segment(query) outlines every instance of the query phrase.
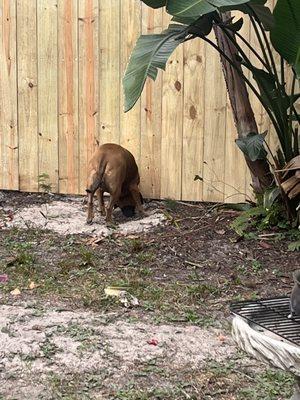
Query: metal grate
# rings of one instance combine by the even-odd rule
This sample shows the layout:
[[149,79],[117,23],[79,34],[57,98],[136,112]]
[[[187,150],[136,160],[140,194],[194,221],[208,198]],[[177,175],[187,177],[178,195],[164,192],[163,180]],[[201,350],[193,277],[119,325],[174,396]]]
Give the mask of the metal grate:
[[278,298],[254,300],[255,301],[247,301],[235,302],[230,305],[230,310],[234,315],[238,315],[251,322],[280,336],[284,339],[296,345],[300,345],[300,316],[294,317],[291,319],[287,318],[290,313],[290,301],[289,297],[278,297]]

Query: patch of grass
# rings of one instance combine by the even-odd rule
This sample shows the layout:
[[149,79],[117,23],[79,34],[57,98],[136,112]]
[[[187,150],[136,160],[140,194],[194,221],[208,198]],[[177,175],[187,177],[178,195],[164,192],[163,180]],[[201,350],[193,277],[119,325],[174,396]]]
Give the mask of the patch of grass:
[[146,267],[141,267],[138,272],[138,274],[142,277],[150,277],[153,273],[154,272],[150,269],[152,268]]
[[172,211],[174,211],[178,208],[178,204],[176,200],[170,199],[166,199],[164,202],[166,208]]
[[198,398],[194,396],[196,395],[191,395],[186,392],[184,388],[179,385],[174,387],[166,388],[159,388],[159,387],[151,389],[144,389],[136,387],[122,389],[117,391],[117,393],[111,398],[114,400],[175,400],[173,399],[179,400],[190,399],[195,400]]
[[38,175],[38,181],[39,187],[42,191],[46,193],[50,193],[52,189],[52,188],[49,175],[45,173],[41,173],[43,174]]
[[60,349],[52,342],[51,342],[49,338],[46,338],[46,339],[42,344],[40,347],[40,350],[44,358],[51,359],[56,353],[60,351]]
[[76,341],[81,343],[78,349],[79,351],[84,352],[88,351],[95,350],[99,347],[99,338],[96,334],[95,330],[89,327],[85,327],[78,324],[71,323],[66,326],[61,326],[57,327],[57,332],[62,335],[70,337]]
[[185,313],[186,321],[195,325],[196,325],[207,328],[208,327],[214,326],[216,325],[216,321],[214,318],[207,316],[200,316],[196,313],[193,311],[188,311]]
[[124,242],[127,249],[130,254],[135,253],[141,252],[144,248],[145,247],[145,243],[140,239],[139,238],[135,238],[133,239],[125,239],[125,241]]
[[67,375],[51,373],[48,377],[49,387],[53,399],[74,400],[89,400],[94,397],[91,397],[91,392],[95,391],[99,391],[103,384],[103,380],[105,377],[105,372],[100,371],[94,374],[90,373],[67,374]]
[[252,270],[256,273],[260,272],[261,270],[262,272],[263,267],[261,263],[260,262],[260,261],[254,259],[253,261],[252,259]]
[[288,250],[291,251],[300,251],[300,240],[296,240],[298,241],[292,242],[290,243],[288,247]]
[[220,289],[214,285],[208,284],[198,283],[200,284],[189,285],[187,288],[187,292],[190,298],[190,299],[197,300],[201,300],[210,296],[211,295],[216,295],[220,294]]
[[[227,393],[232,393],[236,396],[234,398],[238,400],[264,400],[287,399],[291,397],[293,391],[294,379],[290,374],[277,370],[270,369],[264,370],[249,371],[246,366],[241,368],[235,361],[227,361],[220,363],[215,361],[211,361],[206,364],[204,374],[209,384],[208,390],[215,393],[222,392],[225,388]],[[221,399],[226,398],[216,396],[216,398]],[[203,386],[205,383],[203,380]]]
[[285,399],[289,399],[292,395],[293,391],[294,379],[291,375],[277,370],[269,370],[261,374],[257,374],[255,377],[255,383],[250,386],[240,389],[238,395],[238,399],[241,400],[251,399],[252,400],[273,400],[279,398]]

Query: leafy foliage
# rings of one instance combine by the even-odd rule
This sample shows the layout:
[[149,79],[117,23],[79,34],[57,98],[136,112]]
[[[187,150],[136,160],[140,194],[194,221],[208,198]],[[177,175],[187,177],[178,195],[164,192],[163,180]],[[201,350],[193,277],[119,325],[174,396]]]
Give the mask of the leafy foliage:
[[293,242],[289,244],[288,249],[290,251],[300,251],[300,240]]
[[170,56],[177,46],[184,41],[184,36],[182,34],[186,28],[185,26],[172,24],[169,28],[159,35],[141,35],[131,56],[127,70],[123,80],[123,84],[125,93],[125,111],[128,111],[135,105],[141,94],[147,77],[149,77],[154,80],[156,79],[158,72],[158,68],[165,69],[167,61]]
[[249,133],[246,137],[237,139],[236,142],[238,146],[242,151],[251,161],[255,161],[259,159],[265,159],[267,155],[267,153],[264,147],[265,134],[261,134]]
[[142,0],[145,4],[153,8],[160,8],[165,6],[167,2],[167,0]]
[[297,74],[298,78],[300,78],[300,4],[299,0],[277,0],[276,6],[274,10],[275,26],[271,33],[271,39],[275,48],[294,68]]
[[[294,104],[300,96],[296,91],[296,79],[300,77],[300,0],[278,0],[273,14],[266,5],[267,0],[143,0],[145,4],[153,8],[165,7],[168,12],[178,24],[171,24],[167,30],[158,35],[141,36],[132,54],[124,79],[125,105],[125,111],[129,111],[134,105],[140,96],[148,76],[155,80],[159,69],[165,69],[169,57],[179,44],[195,38],[200,38],[215,48],[226,62],[237,72],[259,100],[270,118],[278,138],[280,144],[276,154],[271,154],[272,166],[274,173],[274,180],[281,186],[281,173],[275,173],[291,160],[299,155],[299,143],[298,132],[300,116]],[[245,132],[236,142],[247,158],[253,162],[260,160],[266,160],[268,153],[264,143],[265,133]],[[295,207],[285,197],[282,188],[268,193],[264,210],[260,216],[266,224],[271,223],[276,216],[276,200],[281,196],[288,212],[289,217],[295,216]],[[259,50],[253,48],[242,35],[243,17],[235,22],[230,17],[225,21],[223,12],[238,10],[248,16],[259,46]],[[236,50],[237,57],[232,57],[231,53],[226,54],[224,49],[217,45],[207,37],[213,27],[217,27]],[[294,77],[290,92],[286,83],[284,59],[293,67]],[[276,65],[272,44],[282,59],[280,68]],[[245,69],[251,72],[257,84],[258,90],[248,78]],[[244,42],[250,52],[244,50],[236,39],[237,35]],[[265,32],[270,31],[271,41]],[[202,179],[197,175],[195,179]]]

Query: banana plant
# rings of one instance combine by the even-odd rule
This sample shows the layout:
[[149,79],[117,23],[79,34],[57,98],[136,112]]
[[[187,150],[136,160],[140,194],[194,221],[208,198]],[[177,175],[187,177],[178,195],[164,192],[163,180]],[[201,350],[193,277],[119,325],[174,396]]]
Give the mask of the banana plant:
[[[274,173],[299,154],[299,141],[298,132],[300,117],[295,105],[300,95],[296,90],[300,76],[300,0],[277,0],[273,13],[266,5],[266,0],[143,0],[144,3],[153,8],[162,8],[173,17],[170,26],[159,35],[141,35],[131,55],[123,83],[125,98],[125,113],[135,105],[141,94],[147,78],[155,80],[159,69],[165,69],[169,57],[176,48],[187,40],[200,39],[212,46],[220,55],[238,134],[237,144],[244,154],[252,175],[254,190],[261,192],[275,183],[280,186],[280,175]],[[266,147],[265,134],[258,132],[254,114],[250,104],[247,89],[253,92],[268,114],[277,134],[280,145],[276,154],[271,154],[273,171],[270,171],[267,155],[271,150]],[[242,11],[251,23],[259,44],[259,49],[254,48],[239,32],[243,24],[243,17],[235,22],[229,13],[236,10]],[[286,62],[290,65],[293,77],[292,90],[287,92],[285,69]],[[280,54],[281,64],[279,73],[274,58],[274,49]],[[254,56],[250,58],[242,48],[239,41],[244,43]],[[249,70],[255,79],[257,87],[248,79],[245,70]],[[217,45],[208,36],[212,30],[216,33]],[[259,61],[259,68],[252,60]]]

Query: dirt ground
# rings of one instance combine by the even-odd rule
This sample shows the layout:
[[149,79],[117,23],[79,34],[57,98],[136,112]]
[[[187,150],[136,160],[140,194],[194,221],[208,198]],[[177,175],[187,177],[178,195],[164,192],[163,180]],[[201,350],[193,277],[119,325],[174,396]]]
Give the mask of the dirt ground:
[[[187,204],[171,201],[146,203],[148,217],[128,220],[115,210],[115,225],[107,229],[102,218],[96,216],[93,226],[85,225],[85,206],[81,197],[59,196],[47,194],[25,194],[0,191],[0,399],[46,399],[114,399],[127,400],[164,399],[285,400],[291,396],[293,380],[289,375],[260,364],[237,349],[231,338],[229,304],[234,300],[283,295],[289,294],[292,284],[292,271],[300,267],[299,253],[288,251],[289,237],[276,230],[255,235],[252,240],[242,240],[229,226],[239,213],[229,210],[220,210],[209,204]],[[107,296],[105,290],[109,287],[122,289],[130,300],[137,299],[138,305],[126,308],[118,297]]]

